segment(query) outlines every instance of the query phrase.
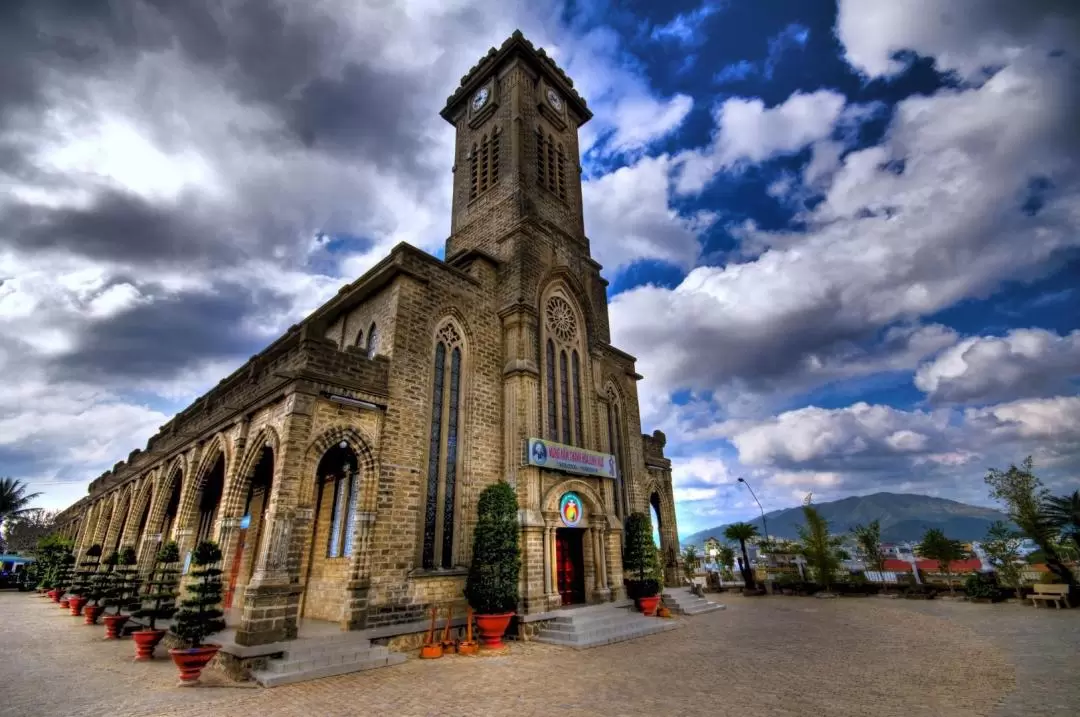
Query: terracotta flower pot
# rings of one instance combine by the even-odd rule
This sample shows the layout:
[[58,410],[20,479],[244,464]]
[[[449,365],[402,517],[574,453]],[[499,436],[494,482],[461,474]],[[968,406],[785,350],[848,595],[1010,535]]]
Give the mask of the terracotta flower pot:
[[505,648],[502,638],[514,614],[512,611],[504,614],[483,615],[479,614],[475,615],[481,647],[486,650],[496,650]]
[[458,643],[457,652],[460,655],[464,655],[469,656],[476,655],[479,649],[479,646],[477,642],[461,641],[463,642]]
[[422,659],[435,659],[443,657],[443,649],[441,645],[442,644],[434,643],[421,646],[420,657]]
[[70,599],[66,598],[62,598],[59,600],[59,604],[62,609],[68,609],[70,606]]
[[660,606],[656,611],[657,616],[661,618],[671,618],[671,612],[669,608],[665,606]]
[[70,614],[73,616],[77,616],[81,615],[83,608],[87,602],[87,598],[77,596],[69,599]]
[[105,639],[119,639],[121,631],[124,625],[129,620],[129,615],[108,615],[103,618],[106,629]]
[[220,650],[220,645],[207,644],[196,648],[175,648],[169,649],[169,653],[180,672],[181,686],[192,685],[198,681],[202,671],[206,666]]
[[59,602],[61,595],[59,590],[53,589],[47,593],[50,598],[53,602]]
[[657,595],[654,596],[644,597],[639,598],[639,607],[642,613],[647,616],[655,616],[660,597]]
[[151,629],[145,628],[131,633],[136,646],[136,661],[145,661],[152,660],[154,650],[163,638],[165,634],[165,630]]
[[92,625],[96,624],[97,620],[103,609],[101,605],[88,605],[83,608],[84,624],[88,625]]

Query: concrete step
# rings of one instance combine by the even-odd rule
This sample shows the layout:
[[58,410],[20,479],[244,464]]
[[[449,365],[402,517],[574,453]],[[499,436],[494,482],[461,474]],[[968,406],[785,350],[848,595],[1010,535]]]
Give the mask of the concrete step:
[[358,638],[354,635],[344,638],[336,636],[318,640],[306,641],[297,647],[286,650],[282,658],[270,660],[265,670],[253,671],[252,676],[262,687],[272,687],[399,664],[407,659],[404,654],[388,651],[384,646],[371,646],[369,640]]
[[663,603],[674,613],[686,615],[696,615],[726,609],[724,605],[710,601],[695,595],[688,589],[671,589],[663,593]]
[[541,642],[583,649],[609,644],[675,629],[680,626],[677,622],[644,616],[630,611],[609,606],[597,606],[602,609],[575,610],[557,617],[540,630],[536,639]]

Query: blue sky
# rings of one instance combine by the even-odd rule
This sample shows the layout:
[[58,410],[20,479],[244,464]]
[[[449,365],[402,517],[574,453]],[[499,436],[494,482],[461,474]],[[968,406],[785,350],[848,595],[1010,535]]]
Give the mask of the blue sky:
[[[674,467],[680,529],[684,534],[755,514],[756,507],[734,479],[747,476],[767,509],[879,490],[912,491],[986,504],[985,470],[1034,455],[1041,475],[1057,491],[1080,483],[1080,138],[1080,64],[1076,13],[1067,3],[955,0],[945,13],[934,0],[643,2],[403,1],[386,10],[329,0],[285,17],[275,2],[214,16],[201,1],[163,9],[135,2],[122,18],[106,7],[75,19],[32,6],[0,29],[1,58],[20,80],[0,100],[0,178],[14,190],[0,200],[0,363],[11,388],[0,400],[0,472],[31,481],[52,508],[69,504],[103,470],[141,445],[168,418],[377,261],[400,240],[439,255],[448,229],[453,130],[436,115],[464,71],[518,27],[557,58],[596,114],[582,132],[586,229],[609,286],[613,342],[638,357],[643,428],[665,430]],[[75,55],[66,37],[95,52]],[[140,21],[158,33],[128,33]]]

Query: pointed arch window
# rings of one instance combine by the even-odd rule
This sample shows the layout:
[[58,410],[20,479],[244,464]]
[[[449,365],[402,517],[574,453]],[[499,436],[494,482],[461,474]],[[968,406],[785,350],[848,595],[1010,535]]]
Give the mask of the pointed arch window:
[[379,348],[379,341],[380,335],[376,323],[373,322],[370,326],[368,333],[367,356],[369,359],[374,358]]
[[608,386],[606,391],[607,399],[607,423],[609,452],[615,456],[616,466],[616,476],[614,482],[614,496],[616,513],[620,519],[625,518],[629,511],[629,506],[624,473],[626,463],[622,429],[622,414],[617,393],[612,386]]
[[500,139],[498,128],[494,128],[490,134],[484,134],[477,142],[473,143],[469,153],[470,183],[470,200],[475,198],[497,184],[499,177],[499,161]]
[[537,128],[536,132],[537,152],[537,183],[563,200],[566,201],[566,153],[562,145],[556,142],[551,134],[545,135],[541,128]]
[[459,453],[459,433],[464,354],[462,336],[453,323],[447,323],[437,332],[433,366],[432,402],[430,422],[428,467],[427,472],[421,564],[424,569],[451,568],[454,564],[455,533],[457,506],[456,502]]
[[580,342],[575,310],[565,298],[556,295],[549,298],[545,306],[544,315],[546,334],[545,364],[547,435],[549,439],[569,445],[585,446],[581,381],[581,360],[578,348]]
[[360,482],[358,457],[346,440],[329,449],[321,458],[317,471],[319,478],[320,492],[318,505],[323,505],[323,495],[330,490],[332,497],[325,555],[329,558],[351,557],[353,550],[353,538]]

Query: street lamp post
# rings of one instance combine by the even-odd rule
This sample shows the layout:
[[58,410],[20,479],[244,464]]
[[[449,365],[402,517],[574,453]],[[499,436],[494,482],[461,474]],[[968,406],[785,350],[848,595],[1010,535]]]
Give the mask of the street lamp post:
[[736,480],[747,487],[755,501],[758,504],[762,519],[766,542],[769,542],[769,539],[765,514],[760,502],[757,498],[748,482],[742,477],[740,477]]

